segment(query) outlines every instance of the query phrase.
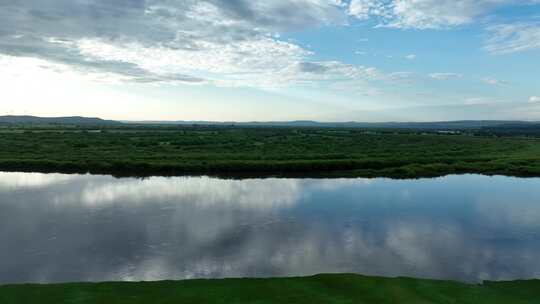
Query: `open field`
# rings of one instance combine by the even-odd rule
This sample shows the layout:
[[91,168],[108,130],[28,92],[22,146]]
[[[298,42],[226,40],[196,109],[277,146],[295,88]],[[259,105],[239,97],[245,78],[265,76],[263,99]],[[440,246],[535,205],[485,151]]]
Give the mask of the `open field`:
[[203,174],[227,176],[328,176],[389,177],[402,178],[435,176],[458,173],[498,174],[520,176],[540,176],[540,140],[535,138],[513,137],[487,137],[464,135],[439,135],[432,133],[423,134],[407,131],[368,131],[357,129],[188,127],[161,128],[157,127],[119,128],[106,128],[99,130],[55,127],[51,129],[29,128],[7,128],[0,130],[0,171],[22,171],[96,173],[120,175],[170,175]]
[[539,280],[507,282],[487,282],[481,285],[471,285],[447,281],[438,281],[402,278],[389,279],[348,274],[337,274],[298,278],[205,280],[128,283],[83,283],[48,285],[22,285],[0,286],[0,302],[4,304],[22,304],[29,303],[52,304],[71,303],[75,304],[96,303],[118,304],[123,303],[137,304],[148,303],[164,304],[169,303],[320,303],[399,303],[430,304],[445,303],[475,304],[540,303],[538,295],[540,284]]

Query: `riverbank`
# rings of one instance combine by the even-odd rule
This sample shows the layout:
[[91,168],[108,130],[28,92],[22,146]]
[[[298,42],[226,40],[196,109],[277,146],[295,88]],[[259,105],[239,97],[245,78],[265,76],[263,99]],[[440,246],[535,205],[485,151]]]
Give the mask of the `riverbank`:
[[235,303],[380,303],[431,303],[490,304],[505,303],[540,303],[538,296],[540,280],[504,282],[490,282],[474,285],[448,281],[440,281],[404,278],[388,278],[370,277],[348,274],[335,274],[292,278],[202,280],[120,283],[81,283],[46,285],[12,285],[0,286],[0,302],[6,304],[38,303],[47,304],[76,303],[80,304],[93,303],[106,303],[110,304],[121,303]]
[[412,132],[367,132],[360,130],[269,128],[252,129],[242,128],[190,128],[170,130],[147,128],[132,130],[102,130],[98,132],[65,130],[29,130],[4,132],[0,133],[0,171],[112,174],[116,176],[185,175],[207,175],[223,177],[377,177],[408,178],[431,177],[453,174],[474,174],[540,177],[540,140],[514,137],[502,138],[455,135],[420,134]]

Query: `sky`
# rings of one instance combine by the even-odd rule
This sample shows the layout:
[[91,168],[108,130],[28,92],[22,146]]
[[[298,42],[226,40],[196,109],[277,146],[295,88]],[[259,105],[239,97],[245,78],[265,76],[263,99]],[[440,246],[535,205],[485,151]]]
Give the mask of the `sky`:
[[428,121],[486,119],[540,120],[540,0],[17,0],[0,0],[0,115],[91,116],[121,120],[282,121],[289,120],[349,121]]

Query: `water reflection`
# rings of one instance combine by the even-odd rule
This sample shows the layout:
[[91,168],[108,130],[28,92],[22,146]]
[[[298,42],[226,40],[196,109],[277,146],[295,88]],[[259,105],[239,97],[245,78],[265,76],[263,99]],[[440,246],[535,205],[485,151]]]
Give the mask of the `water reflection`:
[[236,277],[305,275],[327,272],[353,272],[372,275],[422,277],[471,281],[528,278],[540,278],[540,179],[524,179],[467,175],[433,179],[398,181],[383,179],[337,179],[325,180],[303,179],[223,180],[204,177],[182,178],[115,179],[107,176],[9,173],[0,173],[0,283],[126,280],[151,280],[214,277]]

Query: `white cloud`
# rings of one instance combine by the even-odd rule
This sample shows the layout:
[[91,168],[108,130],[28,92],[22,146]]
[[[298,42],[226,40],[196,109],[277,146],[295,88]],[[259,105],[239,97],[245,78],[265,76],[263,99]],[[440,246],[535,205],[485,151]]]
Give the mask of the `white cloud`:
[[540,22],[519,22],[521,23],[495,25],[495,26],[487,27],[491,37],[486,41],[484,48],[489,52],[495,54],[506,54],[524,51],[540,50]]
[[373,17],[379,19],[380,26],[400,28],[433,29],[438,29],[464,25],[471,23],[479,18],[488,14],[498,8],[507,5],[524,5],[539,2],[536,0],[351,0],[348,13],[353,16],[359,19],[366,19]]
[[[348,7],[345,1],[329,0],[230,1],[220,0],[195,1],[191,0],[131,0],[111,2],[103,0],[48,0],[40,1],[26,0],[17,4],[0,2],[0,58],[33,58],[33,62],[52,71],[69,72],[79,76],[112,83],[127,82],[147,83],[151,82],[184,83],[194,84],[209,83],[221,86],[244,86],[272,89],[293,85],[312,85],[320,82],[336,87],[336,83],[344,83],[342,87],[369,89],[367,81],[393,81],[396,77],[387,75],[372,67],[348,64],[337,61],[313,61],[313,52],[297,43],[281,39],[279,32],[326,24],[344,24]],[[10,65],[15,71],[20,60],[10,60]]]
[[453,73],[433,73],[429,74],[429,77],[438,80],[446,80],[458,78],[462,77],[462,75],[461,74]]
[[[384,75],[373,67],[351,65],[335,61],[313,62],[313,54],[308,47],[281,38],[280,32],[330,24],[347,24],[347,14],[362,19],[377,17],[382,26],[405,28],[438,28],[464,24],[500,5],[518,3],[510,0],[438,0],[286,0],[260,1],[234,0],[125,0],[121,1],[89,0],[22,0],[17,2],[0,0],[0,55],[4,58],[33,58],[51,70],[75,73],[101,81],[123,82],[211,83],[224,86],[248,86],[270,88],[299,84],[311,84],[315,82],[356,82],[395,80],[398,73]],[[513,44],[522,44],[536,37],[523,29],[518,39]],[[435,73],[429,76],[435,79],[457,78],[459,74],[447,73]],[[410,60],[417,58],[414,53],[404,57]],[[365,37],[358,42],[366,42]]]
[[368,19],[372,15],[377,13],[379,9],[383,9],[384,5],[378,1],[368,0],[351,0],[348,10],[348,14],[355,17],[359,19]]
[[506,85],[509,83],[505,81],[504,81],[494,78],[490,77],[487,77],[482,79],[482,81],[486,84],[492,85],[495,86],[501,86]]
[[416,74],[412,72],[393,72],[395,73],[391,73],[386,76],[389,79],[402,82],[404,81],[406,82],[410,82]]
[[[99,40],[82,39],[76,43],[81,54],[94,60],[127,60],[146,70],[158,75],[181,71],[197,77],[219,82],[234,81],[243,79],[257,81],[257,82],[274,80],[274,75],[282,74],[294,65],[312,54],[297,45],[267,37],[262,37],[258,39],[231,42],[225,45],[212,42],[200,43],[197,51],[183,50],[176,50],[160,47],[146,47],[138,43],[131,43],[120,46]],[[288,81],[288,79],[281,79],[281,81]]]
[[411,54],[404,57],[409,60],[413,60],[416,59],[417,56],[415,54]]
[[294,84],[307,84],[322,81],[345,81],[382,80],[382,74],[375,68],[347,64],[336,61],[313,62],[308,59],[312,53],[294,44],[273,39],[268,36],[255,40],[239,41],[225,45],[209,43],[199,46],[199,50],[195,52],[187,50],[171,50],[167,48],[154,48],[132,43],[120,47],[103,41],[84,39],[77,42],[77,46],[81,54],[93,60],[128,60],[136,65],[157,75],[171,73],[175,71],[183,71],[222,86],[253,86],[267,88],[274,88]]
[[287,74],[300,62],[306,61],[311,53],[300,46],[280,39],[278,32],[332,23],[337,25],[346,21],[342,1],[319,0],[239,1],[211,0],[200,1],[188,0],[133,0],[117,1],[95,0],[23,0],[16,3],[0,1],[0,55],[23,58],[34,58],[84,73],[107,75],[123,81],[146,82],[184,82],[191,83],[212,82],[224,84],[238,83],[246,79],[254,80],[243,85],[265,85],[277,81],[281,83],[292,80],[286,77],[282,79],[272,76]]
[[454,0],[396,0],[392,8],[392,19],[388,22],[386,26],[402,28],[409,28],[432,29],[463,25],[470,23],[477,17],[485,13],[502,1],[478,0],[462,0],[458,1]]
[[532,96],[529,98],[529,102],[532,103],[540,103],[540,96]]

